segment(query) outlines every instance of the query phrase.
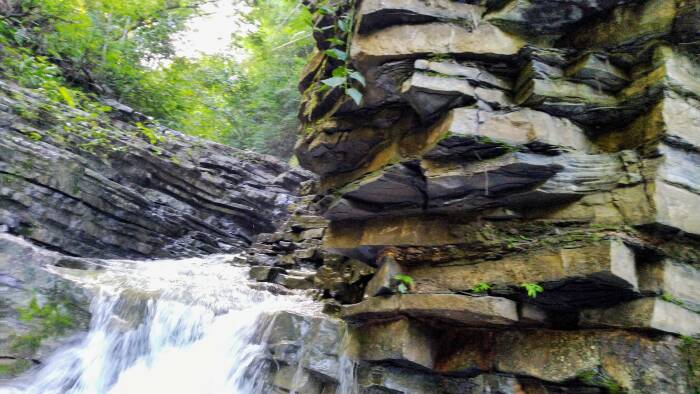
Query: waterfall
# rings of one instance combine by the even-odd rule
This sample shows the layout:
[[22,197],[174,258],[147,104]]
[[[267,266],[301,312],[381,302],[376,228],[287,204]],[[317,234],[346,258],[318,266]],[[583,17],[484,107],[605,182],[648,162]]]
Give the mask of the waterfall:
[[[39,368],[0,387],[0,393],[54,394],[124,394],[166,392],[170,394],[183,393],[213,394],[230,393],[264,393],[269,364],[264,361],[266,326],[275,312],[285,311],[304,315],[319,316],[320,306],[302,292],[284,291],[270,292],[266,284],[251,283],[248,278],[248,267],[229,264],[233,256],[219,256],[200,258],[138,262],[132,261],[109,261],[99,271],[84,271],[54,268],[61,275],[94,290],[95,296],[91,304],[92,320],[87,334],[54,354]],[[350,393],[348,379],[354,368],[342,357],[344,371],[337,392]]]

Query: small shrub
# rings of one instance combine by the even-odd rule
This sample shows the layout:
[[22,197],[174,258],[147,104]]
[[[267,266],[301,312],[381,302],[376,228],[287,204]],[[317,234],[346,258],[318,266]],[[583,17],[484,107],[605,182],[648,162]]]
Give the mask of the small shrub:
[[484,293],[488,292],[491,288],[492,287],[489,283],[481,282],[474,286],[471,290],[472,292],[477,293]]
[[536,283],[522,283],[520,287],[524,288],[527,293],[528,297],[534,298],[544,291],[543,287]]
[[394,280],[397,282],[396,289],[400,294],[404,294],[408,293],[411,287],[415,283],[412,277],[408,275],[402,274],[394,276]]

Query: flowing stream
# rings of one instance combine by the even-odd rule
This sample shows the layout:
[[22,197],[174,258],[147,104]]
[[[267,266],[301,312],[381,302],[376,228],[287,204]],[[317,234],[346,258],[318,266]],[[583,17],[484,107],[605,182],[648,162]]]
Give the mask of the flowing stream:
[[[289,311],[305,314],[319,314],[319,306],[300,291],[276,295],[248,281],[248,267],[228,264],[232,256],[211,256],[204,258],[139,262],[129,261],[109,261],[102,270],[94,271],[61,270],[60,274],[94,290],[95,296],[91,305],[92,318],[88,334],[74,344],[61,349],[36,370],[0,389],[1,393],[60,394],[92,394],[185,393],[189,394],[264,393],[265,370],[263,366],[264,341],[256,340],[267,317],[275,311]],[[352,392],[345,381],[339,391]]]

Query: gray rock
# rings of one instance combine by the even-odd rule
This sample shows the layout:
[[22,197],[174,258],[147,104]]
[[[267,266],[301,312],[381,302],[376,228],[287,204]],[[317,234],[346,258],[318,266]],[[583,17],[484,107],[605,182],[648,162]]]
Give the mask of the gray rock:
[[[84,268],[88,267],[95,269],[89,260],[82,260],[65,256],[36,247],[24,240],[7,234],[0,234],[0,317],[3,321],[0,325],[0,359],[13,361],[16,365],[15,373],[23,372],[21,366],[27,367],[33,365],[35,360],[40,362],[59,347],[73,340],[75,336],[86,330],[90,320],[89,308],[91,293],[70,281],[64,279],[52,271],[71,262],[73,266],[80,265]],[[31,300],[35,300],[40,305],[53,304],[71,320],[71,326],[64,333],[57,332],[45,339],[37,346],[25,346],[22,341],[23,336],[35,334],[36,325],[42,323],[38,317],[30,321],[20,320],[19,309],[28,308]]]
[[402,268],[391,255],[387,255],[379,261],[380,267],[367,284],[364,294],[364,299],[376,296],[391,294],[394,292],[395,276],[405,272]]
[[[287,216],[286,208],[301,182],[309,178],[304,171],[292,169],[273,158],[185,136],[169,130],[154,130],[157,141],[150,142],[138,128],[131,124],[104,119],[96,129],[78,118],[86,115],[79,110],[64,107],[5,82],[0,82],[0,96],[15,108],[49,108],[51,119],[43,123],[6,111],[0,115],[10,118],[10,123],[0,126],[3,136],[0,147],[0,225],[7,226],[9,233],[21,235],[35,242],[66,253],[86,257],[123,257],[148,258],[197,255],[238,251],[250,244],[256,234],[274,229],[275,224]],[[104,137],[95,139],[91,136],[99,131]]]

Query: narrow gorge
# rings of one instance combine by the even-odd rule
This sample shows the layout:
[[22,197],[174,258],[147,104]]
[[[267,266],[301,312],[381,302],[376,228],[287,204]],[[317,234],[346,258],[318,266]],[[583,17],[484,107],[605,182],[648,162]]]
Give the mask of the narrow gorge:
[[303,2],[313,14],[315,48],[301,76],[300,134],[294,150],[301,169],[271,157],[191,137],[147,122],[146,116],[116,101],[104,101],[110,109],[97,116],[57,102],[5,79],[0,84],[0,392],[7,393],[414,393],[590,394],[597,393],[700,394],[700,2],[696,0],[354,0]]

